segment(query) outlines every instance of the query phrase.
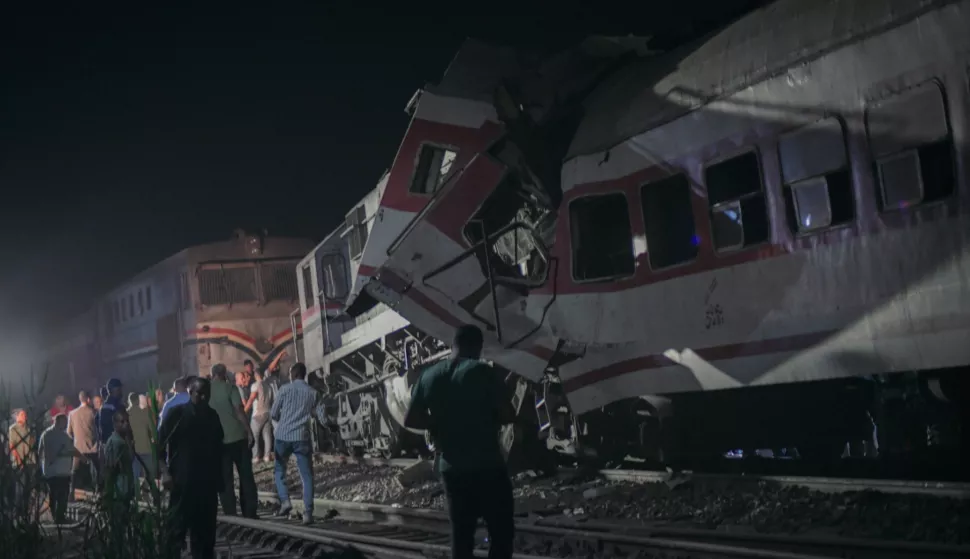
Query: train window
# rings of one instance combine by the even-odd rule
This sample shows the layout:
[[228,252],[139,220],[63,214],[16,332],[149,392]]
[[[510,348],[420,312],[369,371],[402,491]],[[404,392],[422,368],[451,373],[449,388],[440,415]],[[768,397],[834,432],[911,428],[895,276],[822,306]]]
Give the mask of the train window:
[[437,191],[450,171],[457,156],[457,152],[446,148],[426,144],[421,146],[415,166],[415,170],[410,189],[411,193],[430,195]]
[[763,192],[759,158],[755,152],[748,152],[711,165],[705,169],[705,181],[708,192],[714,246],[719,251],[735,250],[766,242],[770,237],[770,233],[765,196]]
[[692,205],[689,181],[684,174],[679,174],[644,185],[641,189],[641,202],[644,219],[649,261],[652,268],[659,269],[691,261],[697,256],[698,244]]
[[182,309],[186,310],[190,309],[191,304],[191,300],[188,280],[188,276],[186,272],[181,272],[180,277],[180,289],[182,305]]
[[135,298],[134,293],[130,293],[128,297],[128,301],[129,317],[133,319],[135,316]]
[[121,302],[121,312],[122,322],[128,321],[129,311],[128,302],[127,298],[122,297]]
[[152,307],[152,290],[151,286],[146,286],[145,291],[146,306],[146,310],[150,311]]
[[113,332],[115,323],[115,317],[113,311],[113,305],[109,302],[104,302],[102,309],[102,316],[105,333],[110,336]]
[[572,248],[572,273],[574,278],[581,281],[610,279],[633,275],[635,268],[635,261],[627,198],[622,192],[613,194],[595,195],[577,199],[570,203],[570,225]]
[[143,295],[143,291],[139,289],[137,297],[138,301],[139,315],[143,315],[145,311]]
[[880,203],[883,210],[899,209],[948,197],[955,190],[955,175],[952,139],[947,119],[943,90],[937,82],[931,81],[909,89],[871,105],[866,112],[866,125],[880,191]]
[[359,206],[347,216],[347,223],[350,228],[349,235],[349,244],[351,259],[360,259],[368,238],[368,232],[366,220],[366,211],[363,204]]
[[303,292],[304,306],[307,310],[311,308],[316,304],[314,297],[312,286],[313,286],[312,279],[312,272],[309,263],[302,268],[302,276]]
[[344,256],[338,253],[330,253],[322,256],[318,270],[322,269],[324,272],[323,284],[324,282],[324,294],[329,299],[336,299],[341,300],[347,297],[348,293],[347,279],[348,275]]
[[298,298],[297,281],[295,268],[293,263],[280,263],[276,264],[268,264],[261,266],[260,275],[264,297],[268,301],[293,301]]
[[121,323],[121,314],[119,302],[117,299],[112,302],[112,311],[113,318],[115,323]]
[[780,138],[778,147],[789,225],[794,233],[805,233],[844,224],[853,220],[855,215],[851,176],[842,121],[831,116]]

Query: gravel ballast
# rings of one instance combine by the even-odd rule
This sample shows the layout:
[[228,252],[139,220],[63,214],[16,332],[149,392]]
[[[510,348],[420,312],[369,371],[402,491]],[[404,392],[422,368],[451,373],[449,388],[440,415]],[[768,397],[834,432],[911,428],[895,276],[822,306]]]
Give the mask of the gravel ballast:
[[[612,483],[597,479],[536,479],[527,474],[519,474],[514,480],[517,515],[650,523],[661,522],[672,527],[713,529],[726,531],[870,538],[955,544],[970,544],[970,500],[907,494],[880,493],[873,491],[828,493],[764,482],[721,482],[716,484],[687,481],[679,484],[655,483]],[[437,481],[426,481],[404,489],[396,479],[402,469],[391,466],[327,462],[317,458],[314,466],[316,498],[438,510],[444,510],[444,497]],[[259,464],[255,467],[258,489],[275,493],[272,464]],[[295,464],[291,462],[287,474],[287,484],[294,499],[299,497],[301,488]]]

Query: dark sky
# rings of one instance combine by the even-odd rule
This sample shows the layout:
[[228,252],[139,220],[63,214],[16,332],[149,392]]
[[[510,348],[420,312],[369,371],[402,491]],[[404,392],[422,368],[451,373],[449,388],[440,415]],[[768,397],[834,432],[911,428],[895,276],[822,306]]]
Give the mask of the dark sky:
[[[0,11],[0,81],[0,333],[8,342],[45,318],[82,311],[97,294],[186,246],[228,237],[234,227],[267,228],[272,233],[320,238],[334,228],[349,206],[373,186],[391,162],[408,121],[403,109],[416,88],[438,79],[466,35],[508,45],[572,43],[587,34],[637,34],[657,36],[661,47],[708,28],[759,2],[748,0],[644,2],[667,7],[630,9],[627,2],[439,3],[413,2],[376,3],[318,1],[221,4],[174,4],[149,13],[140,1],[106,7],[101,3],[6,3]],[[540,6],[561,5],[561,12],[542,10]]]

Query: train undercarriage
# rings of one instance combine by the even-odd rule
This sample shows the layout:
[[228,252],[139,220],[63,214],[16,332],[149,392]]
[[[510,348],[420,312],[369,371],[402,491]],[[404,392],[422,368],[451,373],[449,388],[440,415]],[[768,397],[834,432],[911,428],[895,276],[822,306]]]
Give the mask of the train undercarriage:
[[[889,468],[898,476],[949,477],[967,461],[967,375],[961,370],[910,373],[727,390],[644,396],[627,399],[578,416],[572,414],[555,369],[549,369],[539,384],[507,371],[507,384],[519,417],[516,425],[500,434],[512,469],[547,471],[564,464],[684,469],[701,469],[717,462],[747,464],[769,458],[804,465],[835,475],[846,463],[867,474]],[[317,430],[317,448],[323,452],[388,458],[430,456],[433,450],[424,434],[402,427],[412,386],[424,368],[448,356],[448,346],[409,325],[372,340],[331,363],[329,373],[313,381],[328,395],[328,421]]]

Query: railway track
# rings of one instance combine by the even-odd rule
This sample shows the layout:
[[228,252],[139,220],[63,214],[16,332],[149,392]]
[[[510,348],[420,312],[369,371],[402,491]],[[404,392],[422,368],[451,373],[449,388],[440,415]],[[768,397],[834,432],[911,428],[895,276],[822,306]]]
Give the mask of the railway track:
[[[685,557],[745,557],[765,559],[872,558],[952,559],[970,556],[970,546],[957,546],[863,539],[813,537],[748,533],[728,533],[710,530],[670,527],[661,523],[636,525],[602,522],[586,522],[561,519],[532,519],[516,522],[517,549],[540,556],[567,557],[644,557],[644,553]],[[437,511],[318,499],[313,502],[317,516],[323,514],[333,518],[318,526],[342,526],[342,530],[365,536],[402,538],[412,542],[428,542],[431,546],[448,540],[448,515]],[[274,494],[261,492],[259,496],[264,506],[278,502]],[[295,511],[303,512],[302,501],[292,501]],[[484,543],[486,532],[482,527],[478,533],[480,543]]]
[[[832,537],[828,538],[750,533],[737,533],[674,526],[659,521],[652,524],[584,521],[564,518],[527,518],[516,523],[518,559],[540,559],[546,557],[647,557],[710,558],[747,557],[762,559],[883,558],[950,559],[970,556],[970,546],[961,546]],[[313,504],[319,520],[310,527],[303,527],[296,519],[278,519],[271,516],[279,502],[274,493],[260,492],[261,521],[232,517],[219,517],[219,548],[225,556],[270,559],[289,557],[446,557],[450,555],[448,515],[440,511],[351,502],[316,499]],[[899,482],[887,486],[901,490],[964,496],[965,488],[946,485]],[[808,479],[779,480],[799,485],[809,481],[843,491],[860,488],[864,480]],[[634,472],[641,477],[613,479],[625,481],[661,481],[659,472]],[[478,535],[480,557],[486,556],[486,532],[482,527]],[[303,503],[298,500],[292,502],[297,515],[303,511]],[[76,512],[86,508],[83,502],[71,507]],[[80,492],[78,498],[90,497]]]

